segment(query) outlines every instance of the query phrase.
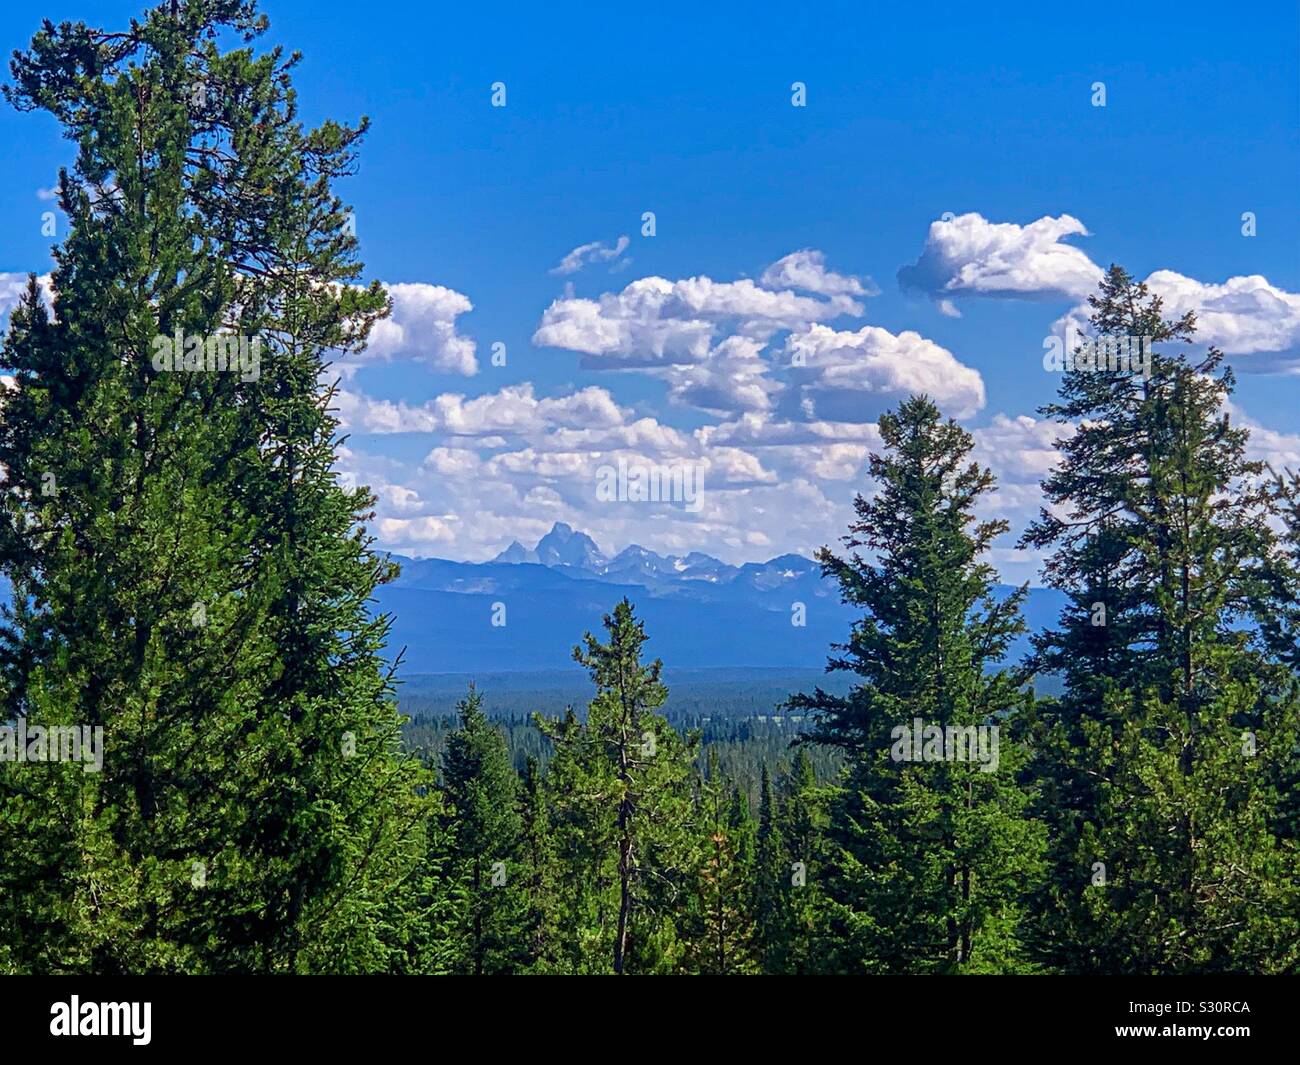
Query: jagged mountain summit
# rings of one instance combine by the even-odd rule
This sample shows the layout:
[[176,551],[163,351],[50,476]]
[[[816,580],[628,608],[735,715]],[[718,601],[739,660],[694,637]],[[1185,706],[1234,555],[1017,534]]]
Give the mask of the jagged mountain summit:
[[[584,631],[598,629],[602,615],[625,595],[634,601],[651,637],[652,652],[678,667],[823,667],[832,644],[845,640],[858,613],[842,603],[836,582],[823,578],[818,563],[796,554],[733,566],[701,551],[665,556],[634,543],[609,557],[590,536],[559,522],[531,549],[516,541],[487,563],[394,557],[402,566],[398,579],[376,591],[379,608],[393,615],[392,651],[405,647],[404,667],[411,672],[559,669],[570,667],[572,646]],[[1031,632],[1054,620],[1064,601],[1058,592],[1033,588],[1026,610]],[[1012,651],[1016,658],[1027,648],[1027,636]]]
[[749,576],[760,585],[774,586],[781,583],[779,574],[790,578],[801,577],[817,569],[816,563],[797,555],[780,556],[765,563],[750,563],[743,566],[730,565],[700,551],[693,551],[683,556],[663,555],[634,543],[611,557],[605,555],[591,537],[558,521],[533,549],[526,548],[516,540],[494,558],[492,563],[513,564],[538,564],[553,568],[571,568],[593,578],[652,587],[668,582],[702,581],[714,584],[725,584]]
[[548,533],[540,539],[534,549],[526,549],[517,539],[491,561],[510,564],[534,563],[549,566],[569,566],[596,571],[605,565],[606,559],[593,540],[584,533],[575,531],[568,523],[556,522]]

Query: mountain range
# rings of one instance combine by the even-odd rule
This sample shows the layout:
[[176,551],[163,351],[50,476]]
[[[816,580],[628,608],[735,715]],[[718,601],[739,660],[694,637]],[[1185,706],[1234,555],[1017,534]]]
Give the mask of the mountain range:
[[[699,552],[667,557],[635,544],[608,557],[590,536],[559,522],[530,549],[516,541],[485,564],[390,556],[402,566],[399,578],[375,592],[379,608],[393,616],[390,648],[402,651],[402,673],[459,673],[481,671],[572,669],[571,650],[585,631],[599,631],[602,617],[624,595],[633,602],[650,638],[645,652],[676,668],[765,667],[822,668],[833,643],[844,642],[857,612],[841,603],[836,583],[823,577],[818,563],[794,553],[735,566]],[[1051,589],[1031,588],[1024,613],[1031,632],[1055,621],[1065,597]],[[1017,657],[1028,649],[1027,637],[1012,650]]]

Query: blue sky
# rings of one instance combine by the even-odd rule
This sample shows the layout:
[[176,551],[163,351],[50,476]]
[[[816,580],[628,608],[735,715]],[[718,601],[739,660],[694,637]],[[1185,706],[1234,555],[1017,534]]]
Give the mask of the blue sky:
[[[997,510],[1019,527],[1032,515],[1055,429],[1035,416],[1059,380],[1041,367],[1044,339],[1081,299],[1092,270],[1116,260],[1184,306],[1208,309],[1206,329],[1238,370],[1237,415],[1256,425],[1259,454],[1300,465],[1300,9],[1296,3],[952,6],[942,5],[655,5],[649,10],[572,5],[362,5],[274,0],[270,38],[305,52],[297,82],[306,118],[371,116],[358,176],[345,183],[370,276],[405,288],[392,329],[345,372],[346,474],[377,487],[384,544],[417,555],[485,559],[516,537],[530,544],[556,519],[587,530],[610,552],[635,541],[663,551],[705,550],[734,561],[812,549],[841,535],[881,408],[924,386],[976,434],[979,455],[1003,480]],[[72,154],[49,118],[0,111],[6,179],[0,186],[0,273],[44,272],[50,263],[39,195]],[[592,469],[616,456],[648,463],[705,465],[703,508],[596,501]],[[120,26],[135,4],[44,0],[0,12],[0,42],[7,52],[27,42],[39,15]],[[570,273],[553,272],[572,249],[598,242],[611,252]],[[1003,544],[996,561],[1010,578],[1032,578],[1035,562]],[[902,291],[897,272],[922,261],[924,286]],[[492,83],[506,83],[506,107],[491,107]],[[793,82],[806,84],[807,106],[791,106]],[[644,211],[655,212],[656,235],[641,236]],[[493,343],[505,343],[506,366],[490,364]],[[1242,213],[1255,213],[1257,235],[1242,235]],[[1105,83],[1106,107],[1093,106],[1094,82]]]

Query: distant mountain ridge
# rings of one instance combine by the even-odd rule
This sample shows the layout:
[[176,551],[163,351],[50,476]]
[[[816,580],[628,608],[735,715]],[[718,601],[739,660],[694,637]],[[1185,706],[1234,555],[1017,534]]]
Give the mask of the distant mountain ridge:
[[[646,654],[661,657],[669,670],[823,669],[833,644],[844,643],[859,612],[841,603],[836,583],[822,577],[818,563],[793,553],[735,567],[701,552],[667,557],[634,544],[608,558],[590,537],[559,522],[530,550],[515,542],[488,563],[389,556],[402,567],[398,579],[375,590],[375,609],[392,616],[387,656],[400,660],[399,674],[478,674],[531,671],[576,671],[570,652],[585,631],[599,631],[602,617],[625,595],[633,602],[650,638]],[[1052,589],[1031,588],[1024,611],[1030,634],[1055,623],[1067,599]],[[1029,650],[1028,634],[1013,643],[1011,657],[1016,660]],[[0,602],[8,602],[11,588],[0,578]],[[998,585],[999,595],[1012,589]]]
[[[375,592],[380,609],[393,614],[392,652],[404,647],[403,673],[418,673],[564,669],[571,664],[571,649],[585,630],[598,630],[602,617],[625,594],[635,605],[651,639],[646,652],[675,668],[767,667],[823,668],[834,643],[844,642],[859,611],[841,604],[837,584],[823,577],[816,561],[789,553],[764,561],[732,566],[697,550],[683,556],[662,555],[636,544],[608,557],[589,535],[558,522],[530,549],[516,541],[485,564],[392,556],[403,568],[399,579]],[[1031,633],[1055,621],[1065,599],[1054,590],[1031,589],[1025,613]],[[1012,651],[1017,658],[1029,648],[1025,638]]]
[[508,564],[536,563],[550,567],[572,567],[594,577],[634,583],[686,580],[726,581],[737,575],[742,567],[730,566],[702,552],[692,552],[685,556],[663,556],[634,543],[612,557],[607,557],[588,534],[576,531],[566,523],[556,522],[531,551],[515,540],[491,561]]

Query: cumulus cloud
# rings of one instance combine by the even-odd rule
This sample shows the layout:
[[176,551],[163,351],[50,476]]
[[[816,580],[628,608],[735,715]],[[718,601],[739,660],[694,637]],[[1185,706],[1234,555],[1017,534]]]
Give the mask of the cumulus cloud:
[[398,545],[406,551],[424,549],[432,545],[453,543],[456,539],[454,523],[435,516],[427,515],[411,518],[381,517],[377,519],[375,531],[384,542]]
[[342,428],[375,433],[442,432],[454,435],[475,436],[502,433],[526,433],[557,427],[577,428],[620,425],[624,419],[624,413],[607,390],[593,385],[558,398],[537,398],[532,383],[526,382],[470,399],[459,393],[444,393],[425,403],[417,405],[372,398],[358,391],[340,390],[336,397],[335,408]]
[[607,262],[619,259],[629,246],[631,240],[625,235],[620,235],[613,247],[600,241],[580,245],[564,256],[559,263],[550,272],[556,275],[568,275],[578,272],[589,263],[598,262]]
[[356,356],[349,356],[337,364],[340,370],[349,375],[360,365],[381,361],[408,359],[426,363],[436,371],[471,376],[478,372],[475,341],[457,332],[457,318],[473,310],[473,304],[465,295],[443,286],[425,283],[398,283],[384,285],[392,300],[393,308],[391,316],[375,325],[365,351]]
[[817,446],[800,448],[791,451],[789,466],[805,477],[819,481],[854,481],[863,476],[870,450],[866,444],[834,444],[821,447]]
[[879,444],[880,438],[874,422],[799,421],[777,419],[754,413],[746,413],[735,419],[721,424],[701,427],[696,433],[707,443],[747,446],[817,445],[847,442],[867,442],[873,445]]
[[1080,299],[1094,290],[1103,272],[1081,249],[1062,242],[1065,237],[1090,235],[1083,223],[1070,215],[1046,216],[1024,226],[1013,223],[994,223],[973,212],[932,223],[921,256],[915,264],[899,269],[898,278],[901,288],[921,291],[936,300],[945,314],[957,314],[954,298],[978,296],[1029,299]]
[[1067,439],[1075,432],[1072,426],[1026,415],[1013,416],[998,412],[987,426],[974,430],[974,457],[981,463],[990,467],[998,477],[1000,487],[1007,485],[1036,485],[1052,471],[1059,460],[1059,453],[1055,445],[1056,440]]
[[824,252],[813,249],[804,249],[790,254],[767,267],[759,279],[764,288],[775,289],[789,288],[831,296],[841,295],[866,296],[878,294],[878,289],[870,279],[863,280],[853,276],[839,274],[826,268]]
[[877,326],[866,326],[856,331],[841,331],[815,324],[808,331],[788,337],[785,349],[792,367],[791,374],[797,385],[800,409],[807,415],[842,421],[874,421],[882,409],[913,393],[928,393],[949,416],[968,418],[984,406],[985,394],[982,378],[976,370],[961,363],[948,350],[910,330],[895,334]]
[[644,454],[663,456],[682,455],[691,451],[689,435],[674,427],[666,425],[651,417],[643,417],[627,423],[591,428],[576,428],[558,427],[551,429],[537,443],[538,448],[568,451],[583,450],[598,451],[621,450],[635,450]]
[[589,356],[584,365],[597,366],[644,367],[701,363],[708,358],[720,334],[766,339],[778,332],[863,312],[862,304],[846,291],[825,298],[763,287],[749,279],[719,282],[703,275],[675,281],[653,276],[634,280],[619,292],[603,294],[598,300],[563,297],[551,303],[532,339],[537,346],[564,348]]
[[1300,370],[1300,294],[1287,292],[1269,283],[1265,277],[1258,275],[1232,277],[1221,284],[1201,282],[1170,270],[1157,270],[1146,279],[1150,289],[1163,299],[1165,317],[1178,318],[1188,311],[1195,311],[1197,322],[1196,341],[1218,347],[1229,355],[1274,356],[1262,360],[1270,369],[1284,366]]
[[669,367],[663,375],[669,384],[669,394],[672,401],[697,407],[704,410],[719,412],[768,410],[772,404],[772,395],[782,387],[768,376],[768,363],[761,357],[764,341],[742,336],[731,336],[713,348],[707,361],[691,365]]
[[[1149,290],[1163,300],[1162,316],[1175,320],[1190,311],[1196,314],[1195,342],[1199,347],[1214,346],[1235,359],[1235,364],[1244,370],[1300,372],[1300,295],[1279,288],[1260,275],[1233,276],[1222,283],[1203,282],[1164,268],[1149,275],[1146,280]],[[1068,337],[1071,330],[1077,335],[1091,335],[1090,306],[1081,302],[1052,324],[1052,333],[1059,337]]]
[[[550,304],[532,338],[535,344],[580,352],[584,368],[634,370],[658,376],[667,383],[670,402],[724,415],[775,410],[780,403],[787,417],[869,420],[873,411],[861,408],[861,396],[898,397],[910,384],[927,387],[941,398],[956,398],[958,411],[976,411],[983,403],[983,387],[978,375],[940,347],[914,333],[896,335],[872,327],[859,334],[835,333],[824,324],[837,318],[864,314],[863,298],[876,292],[867,280],[830,271],[820,250],[803,248],[766,267],[759,280],[718,281],[702,275],[675,281],[647,276],[596,299],[578,299],[569,294]],[[785,334],[784,357],[772,351]],[[797,387],[793,408],[782,397]],[[814,401],[826,404],[826,413],[820,412]]]

